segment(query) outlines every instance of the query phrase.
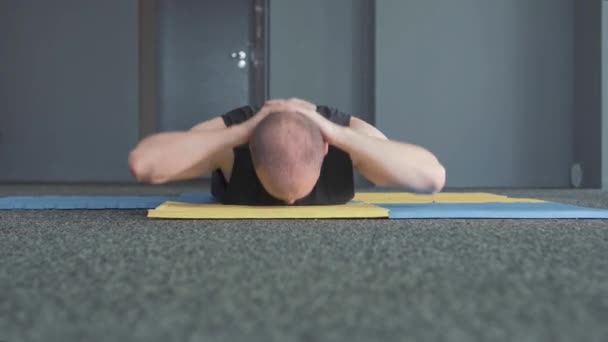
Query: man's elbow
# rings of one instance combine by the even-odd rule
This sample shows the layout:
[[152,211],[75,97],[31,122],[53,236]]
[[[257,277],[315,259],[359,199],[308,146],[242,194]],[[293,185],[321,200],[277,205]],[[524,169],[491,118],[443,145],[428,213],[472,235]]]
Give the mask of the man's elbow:
[[441,192],[445,185],[446,179],[446,173],[445,169],[442,165],[438,164],[432,167],[425,170],[418,182],[414,187],[415,190],[419,192],[431,194]]
[[128,164],[131,174],[135,177],[138,182],[154,184],[161,184],[166,182],[166,180],[158,175],[155,174],[153,165],[136,150],[130,152],[128,159]]
[[444,188],[446,180],[446,170],[442,165],[438,163],[438,165],[430,172],[429,177],[429,187],[431,192],[434,193],[440,192]]
[[378,186],[400,186],[411,189],[416,192],[425,193],[436,193],[441,192],[445,185],[446,179],[446,170],[441,164],[437,163],[437,165],[421,171],[415,179],[407,178],[392,182],[380,180],[373,183]]

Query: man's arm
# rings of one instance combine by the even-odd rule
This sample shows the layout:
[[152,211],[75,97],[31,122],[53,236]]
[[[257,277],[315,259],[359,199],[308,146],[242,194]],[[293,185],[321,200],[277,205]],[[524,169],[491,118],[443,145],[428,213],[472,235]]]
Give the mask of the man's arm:
[[248,132],[240,124],[225,128],[209,130],[194,130],[183,132],[166,132],[153,135],[142,140],[129,155],[129,168],[138,181],[156,184],[166,183],[172,181],[183,180],[205,175],[218,168],[218,154],[226,149],[230,149],[243,143],[248,139]]
[[302,105],[303,100],[293,99],[287,100],[275,100],[267,102],[272,109],[297,112],[306,116],[318,125],[322,132],[325,140],[330,144],[348,153],[353,161],[354,167],[365,177],[377,185],[406,187],[421,192],[440,192],[445,183],[445,169],[431,152],[419,146],[390,140],[382,133],[374,127],[357,118],[352,117],[350,127],[339,126],[331,122],[315,111],[306,106]]
[[[252,132],[259,122],[271,112],[271,107],[267,102],[258,112],[246,121],[227,128],[226,124],[221,116],[199,123],[186,132],[170,132],[155,134],[141,141],[129,156],[129,166],[132,174],[141,182],[148,182],[157,184],[203,176],[218,168],[219,161],[225,156],[224,152],[247,142]],[[298,101],[298,105],[311,110],[317,107],[313,104],[302,100],[294,99]]]
[[220,116],[214,118],[200,123],[194,126],[189,130],[191,131],[207,131],[212,130],[225,129],[226,125],[222,117]]
[[129,155],[129,168],[138,181],[159,184],[173,181],[189,179],[206,175],[220,167],[219,162],[228,150],[248,142],[251,134],[259,122],[265,118],[271,111],[270,106],[265,106],[246,121],[227,127],[222,117],[211,119],[196,125],[188,131],[159,133],[143,139]]
[[349,127],[336,126],[333,141],[333,145],[348,153],[353,161],[354,167],[365,177],[375,184],[386,186],[399,186],[413,189],[422,192],[440,192],[445,183],[445,170],[434,155],[422,147],[410,144],[390,140],[370,125],[366,127],[366,123],[357,122]]
[[375,127],[360,119],[351,115],[350,127],[356,131],[371,137],[375,137],[384,140],[388,140],[388,138],[379,130]]

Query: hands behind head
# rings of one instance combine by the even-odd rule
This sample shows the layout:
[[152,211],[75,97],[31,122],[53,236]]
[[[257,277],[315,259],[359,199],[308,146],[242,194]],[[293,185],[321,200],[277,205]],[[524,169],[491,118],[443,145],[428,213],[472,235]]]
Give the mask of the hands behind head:
[[316,111],[317,106],[316,105],[305,100],[300,99],[296,98],[291,98],[289,99],[275,99],[266,101],[263,109],[267,107],[273,112],[295,112],[299,113],[302,111]]
[[333,123],[318,113],[316,111],[317,106],[314,104],[304,100],[296,98],[291,98],[289,99],[275,99],[266,101],[264,105],[254,117],[257,119],[256,124],[265,118],[268,114],[277,112],[284,113],[286,112],[297,113],[305,116],[312,121],[319,127],[326,142],[330,144],[334,142],[339,126]]

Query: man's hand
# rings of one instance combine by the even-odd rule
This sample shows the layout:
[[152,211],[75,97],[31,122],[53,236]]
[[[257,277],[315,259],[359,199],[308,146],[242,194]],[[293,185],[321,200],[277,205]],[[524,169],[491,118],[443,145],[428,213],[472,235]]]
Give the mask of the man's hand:
[[278,99],[270,100],[266,101],[265,105],[272,106],[282,107],[284,111],[291,112],[297,112],[300,110],[309,110],[316,111],[317,106],[314,104],[305,100],[297,98],[292,98],[288,99]]
[[267,105],[271,112],[288,112],[297,113],[303,115],[315,123],[321,131],[326,142],[331,145],[336,139],[341,127],[328,120],[316,111],[316,105],[301,99],[294,98],[286,100],[280,99],[266,101],[265,108]]
[[261,121],[265,118],[271,113],[276,111],[267,102],[259,111],[250,118],[244,122],[238,125],[242,127],[245,133],[245,139],[244,143],[249,140],[250,137],[254,130]]
[[324,139],[329,145],[334,145],[338,137],[338,135],[342,130],[344,128],[330,121],[314,110],[305,110],[298,113],[305,116],[316,124],[320,129]]

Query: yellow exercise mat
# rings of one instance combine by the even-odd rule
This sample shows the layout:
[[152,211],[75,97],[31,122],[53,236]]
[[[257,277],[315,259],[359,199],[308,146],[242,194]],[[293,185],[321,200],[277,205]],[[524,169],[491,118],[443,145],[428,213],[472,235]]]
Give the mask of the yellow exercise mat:
[[214,204],[194,204],[175,202],[166,202],[155,209],[148,211],[148,217],[153,218],[194,219],[303,219],[326,218],[388,218],[388,210],[368,204],[360,203],[351,203],[343,205],[317,206],[246,206]]
[[431,203],[435,202],[440,203],[479,203],[492,202],[511,203],[515,202],[536,203],[540,203],[545,201],[535,199],[521,198],[513,198],[505,196],[488,193],[476,192],[461,193],[455,192],[447,192],[432,194],[420,194],[401,192],[360,192],[355,195],[354,200],[360,201],[373,204],[378,203]]

